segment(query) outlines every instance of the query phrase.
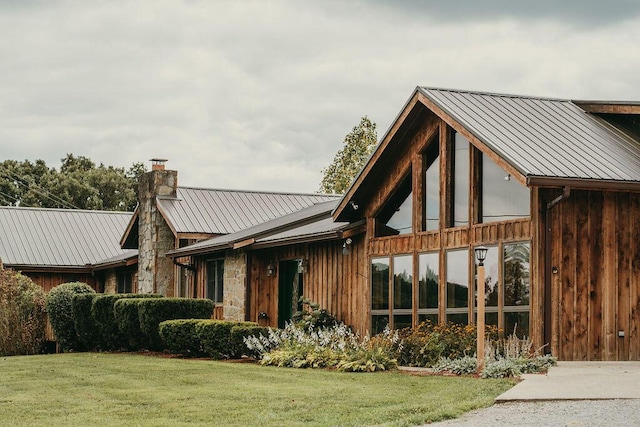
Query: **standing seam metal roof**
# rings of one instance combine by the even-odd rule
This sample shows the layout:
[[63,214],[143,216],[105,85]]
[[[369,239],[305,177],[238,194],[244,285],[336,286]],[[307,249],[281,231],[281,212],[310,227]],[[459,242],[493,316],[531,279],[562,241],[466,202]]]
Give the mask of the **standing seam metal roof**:
[[82,267],[110,258],[136,252],[121,249],[118,242],[132,215],[130,212],[117,212],[12,207],[0,207],[0,258],[5,265],[35,266]]
[[502,95],[438,89],[419,87],[419,91],[525,176],[537,176],[605,180],[640,181],[640,142],[618,131],[593,114],[587,113],[571,101],[508,95]]
[[158,198],[158,204],[165,218],[172,226],[177,233],[192,233],[225,234],[233,233],[278,217],[283,216],[318,203],[338,200],[338,196],[317,194],[280,193],[177,187],[177,198]]

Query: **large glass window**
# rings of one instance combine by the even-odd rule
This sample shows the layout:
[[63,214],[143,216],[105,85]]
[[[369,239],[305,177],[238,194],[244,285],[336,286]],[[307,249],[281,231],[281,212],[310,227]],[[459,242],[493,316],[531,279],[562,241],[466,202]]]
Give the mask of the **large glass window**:
[[223,288],[224,266],[224,259],[206,260],[206,293],[205,297],[210,299],[219,304],[223,304]]
[[132,291],[133,276],[132,272],[128,271],[121,271],[117,273],[117,293],[131,293]]
[[423,227],[424,231],[439,230],[440,202],[440,174],[439,145],[438,134],[435,139],[431,142],[424,156],[424,163],[425,167],[424,178],[424,222]]
[[470,143],[464,136],[456,132],[454,137],[453,174],[454,181],[453,186],[453,227],[469,225],[469,195],[470,173]]
[[371,269],[372,299],[372,310],[389,310],[389,260],[386,258],[377,258],[372,260]]
[[419,254],[419,279],[418,302],[418,321],[421,322],[428,320],[434,323],[438,323],[438,308],[439,286],[439,252]]
[[[500,281],[499,276],[500,255],[498,246],[489,246],[484,263],[485,269],[484,295],[485,301],[485,324],[499,326],[498,316],[500,292],[499,285]],[[478,293],[476,289],[475,296],[475,303],[474,307],[477,307],[477,302]],[[473,282],[477,284],[477,265],[473,259],[476,266],[476,275]],[[477,315],[477,308],[474,309]],[[475,257],[475,253],[471,254]]]
[[413,232],[413,217],[412,212],[413,203],[411,177],[411,170],[402,182],[382,208],[376,218],[377,222],[376,233],[377,237],[403,234],[409,234]]
[[[380,333],[388,324],[395,329],[412,327],[413,289],[413,255],[400,255],[390,258],[373,258],[371,264],[371,273],[372,299],[371,307],[372,323],[372,334]],[[389,287],[390,273],[392,273],[391,294]],[[389,271],[392,265],[393,272]]]
[[393,295],[393,308],[394,320],[393,325],[394,329],[406,328],[412,326],[412,306],[413,292],[412,288],[413,278],[413,255],[393,256],[393,284],[394,288]]
[[503,299],[504,307],[504,328],[506,333],[510,334],[515,331],[519,336],[528,335],[529,331],[530,289],[530,246],[528,242],[524,243],[504,244],[504,295]]
[[447,280],[446,296],[447,304],[446,308],[447,320],[455,323],[468,324],[469,274],[469,251],[465,249],[463,250],[454,250],[446,252],[446,282]]
[[514,179],[491,159],[486,156],[482,156],[482,222],[487,222],[507,220],[522,217],[526,217],[530,216],[530,190]]

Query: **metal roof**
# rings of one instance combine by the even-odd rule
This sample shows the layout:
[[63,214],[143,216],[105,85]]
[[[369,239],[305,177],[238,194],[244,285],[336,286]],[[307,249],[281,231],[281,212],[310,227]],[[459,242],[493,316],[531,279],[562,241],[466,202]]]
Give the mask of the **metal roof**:
[[177,198],[158,197],[158,208],[176,233],[192,233],[225,234],[233,233],[300,210],[314,204],[334,200],[338,200],[338,196],[317,194],[306,194],[227,190],[178,187],[177,192]]
[[331,220],[330,215],[339,200],[333,200],[328,202],[318,203],[290,214],[279,217],[234,233],[216,237],[192,244],[186,247],[169,252],[168,255],[173,256],[182,256],[206,253],[228,248],[240,242],[249,240],[249,244],[264,237],[305,226],[310,223],[316,224],[318,221],[327,219]]
[[340,237],[336,234],[352,225],[348,222],[334,222],[332,217],[320,219],[311,223],[302,225],[282,232],[266,236],[256,240],[256,246],[266,246],[267,243],[272,245],[278,242],[284,244],[292,240],[305,238],[307,239],[312,236],[327,238],[328,237]]
[[118,243],[120,237],[127,225],[132,214],[128,212],[97,211],[8,207],[0,207],[0,258],[6,266],[35,267],[82,267],[115,257],[135,255],[135,251],[121,249]]
[[640,142],[621,132],[609,123],[595,115],[587,113],[571,101],[554,99],[448,90],[421,87],[417,90],[526,177],[546,177],[620,181],[640,181]]

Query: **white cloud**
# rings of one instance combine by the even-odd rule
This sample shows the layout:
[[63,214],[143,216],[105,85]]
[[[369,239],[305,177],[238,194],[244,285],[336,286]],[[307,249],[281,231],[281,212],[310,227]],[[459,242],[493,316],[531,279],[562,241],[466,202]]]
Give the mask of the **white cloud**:
[[169,159],[168,167],[179,170],[181,185],[212,187],[295,191],[316,191],[321,177],[320,170],[330,162],[345,136],[364,114],[377,122],[381,137],[416,85],[575,98],[640,99],[637,77],[640,65],[634,42],[640,38],[636,7],[614,8],[606,14],[599,5],[571,18],[566,6],[546,13],[514,10],[504,14],[494,1],[476,20],[468,14],[454,15],[431,4],[426,10],[411,2],[322,2],[142,1],[11,3],[0,4],[0,57],[0,141],[3,159],[43,159],[53,167],[68,153],[87,156],[96,162],[125,167],[157,156]]

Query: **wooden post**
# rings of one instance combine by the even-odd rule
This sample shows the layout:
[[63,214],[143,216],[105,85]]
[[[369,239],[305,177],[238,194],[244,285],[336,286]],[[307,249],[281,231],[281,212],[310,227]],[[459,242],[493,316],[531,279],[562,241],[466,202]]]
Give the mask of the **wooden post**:
[[482,261],[478,266],[476,287],[477,295],[477,364],[477,373],[480,375],[484,367],[485,327],[485,294],[484,290],[485,274],[485,268]]

